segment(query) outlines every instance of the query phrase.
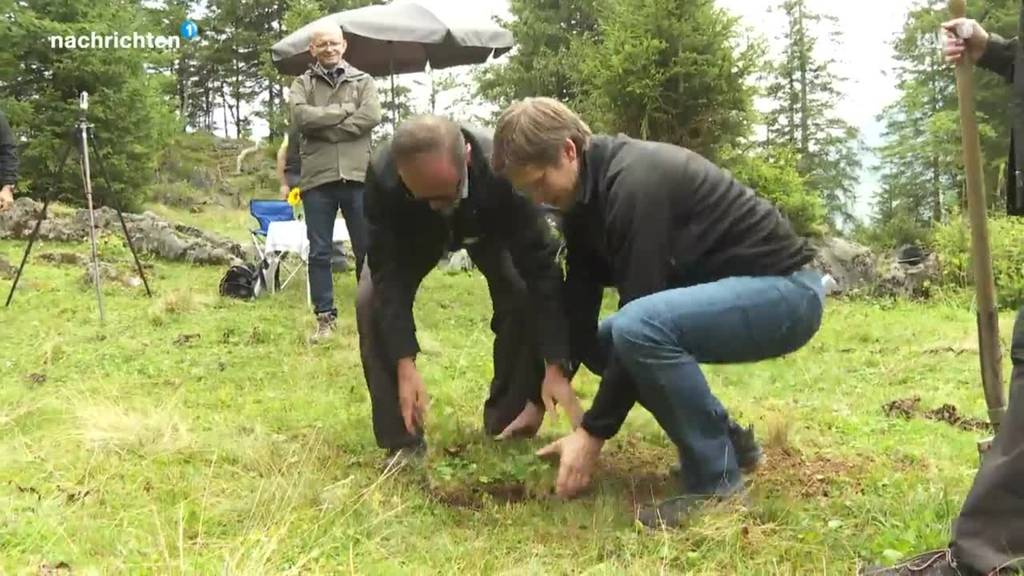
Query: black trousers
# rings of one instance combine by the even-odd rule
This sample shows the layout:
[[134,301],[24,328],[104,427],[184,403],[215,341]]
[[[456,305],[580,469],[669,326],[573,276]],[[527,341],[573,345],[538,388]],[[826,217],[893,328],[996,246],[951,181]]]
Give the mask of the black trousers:
[[954,523],[952,549],[960,563],[984,574],[1008,565],[1019,569],[1024,567],[1024,308],[1020,308],[1016,317],[1011,348],[1011,357],[1013,365],[1007,414],[996,437],[990,453],[985,456],[958,518]]
[[[528,400],[541,406],[540,389],[544,374],[544,363],[537,344],[535,322],[525,284],[513,265],[510,254],[504,247],[484,241],[467,248],[471,259],[486,278],[493,307],[491,329],[495,336],[493,347],[494,374],[490,384],[490,394],[483,407],[484,429],[488,435],[497,435],[522,411]],[[359,278],[356,307],[362,365],[371,400],[373,427],[378,446],[387,449],[396,449],[417,444],[422,438],[406,432],[398,399],[397,367],[387,359],[377,334],[378,328],[373,320],[374,291],[371,271],[367,264]]]

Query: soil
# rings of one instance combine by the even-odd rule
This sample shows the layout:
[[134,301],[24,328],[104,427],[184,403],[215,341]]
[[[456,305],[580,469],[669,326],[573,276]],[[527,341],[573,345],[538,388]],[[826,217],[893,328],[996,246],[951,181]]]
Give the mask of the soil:
[[907,398],[895,400],[882,406],[886,416],[908,420],[919,416],[934,421],[943,422],[966,431],[987,431],[991,429],[989,423],[982,420],[963,415],[954,404],[946,404],[934,409],[924,411],[920,405],[921,399],[918,395]]
[[767,449],[766,460],[755,475],[755,485],[762,485],[770,492],[791,494],[799,497],[826,498],[830,497],[840,483],[847,483],[842,488],[842,492],[848,492],[851,488],[848,484],[858,485],[862,466],[857,463],[838,458],[830,455],[820,455],[806,456],[791,447],[780,449]]
[[480,510],[489,502],[501,505],[517,504],[537,496],[532,495],[524,484],[517,482],[493,482],[491,483],[477,483],[466,486],[437,487],[433,489],[434,496],[443,504],[449,507],[476,510]]

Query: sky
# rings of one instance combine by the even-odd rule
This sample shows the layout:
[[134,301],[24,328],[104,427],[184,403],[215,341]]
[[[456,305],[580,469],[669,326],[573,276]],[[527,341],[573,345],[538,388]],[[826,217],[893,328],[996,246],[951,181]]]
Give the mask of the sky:
[[[840,89],[844,96],[837,110],[840,116],[860,129],[864,142],[868,147],[881,144],[881,126],[875,117],[899,95],[891,72],[895,66],[891,44],[901,29],[906,16],[915,0],[860,0],[856,2],[829,0],[808,0],[808,7],[815,12],[836,16],[838,22],[839,36],[834,50],[823,51],[822,55],[836,60],[835,73],[847,80]],[[770,46],[778,50],[779,41],[772,39],[785,30],[784,16],[770,9],[778,0],[717,0],[718,4],[740,16],[746,24],[769,38]],[[877,160],[872,153],[865,153],[854,213],[863,220],[871,214],[871,202],[878,185]]]

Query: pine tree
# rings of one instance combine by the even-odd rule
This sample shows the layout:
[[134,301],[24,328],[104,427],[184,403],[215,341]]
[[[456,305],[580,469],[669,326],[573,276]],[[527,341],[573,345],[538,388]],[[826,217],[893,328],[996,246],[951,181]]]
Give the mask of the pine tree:
[[[93,157],[94,187],[100,202],[127,208],[139,203],[154,171],[156,152],[178,127],[173,114],[172,78],[152,71],[166,68],[174,57],[165,50],[130,48],[73,49],[52,45],[49,38],[97,34],[101,36],[121,34],[128,30],[144,34],[177,34],[177,30],[160,29],[140,4],[126,0],[70,0],[58,3],[35,0],[12,3],[0,27],[4,40],[4,56],[0,58],[0,106],[8,115],[17,134],[22,141],[22,188],[34,197],[53,193],[58,198],[75,203],[83,201],[82,184],[75,154],[55,183],[48,178],[79,117],[78,102],[80,91],[90,93],[89,119],[97,136],[96,147],[102,156],[102,171],[97,158]],[[108,191],[102,176],[107,175],[113,189]]]
[[834,17],[809,11],[804,0],[784,0],[778,8],[786,15],[786,30],[781,37],[784,47],[780,59],[769,67],[766,93],[772,102],[772,108],[765,114],[766,148],[781,146],[797,152],[797,167],[810,189],[819,194],[831,218],[837,222],[852,222],[852,210],[861,162],[859,156],[861,145],[857,129],[838,116],[836,109],[842,96],[841,89],[842,80],[833,70],[836,64],[833,59],[820,57],[818,47],[820,34],[835,43],[839,35]]
[[513,32],[516,42],[515,50],[504,63],[483,69],[477,76],[479,93],[487,99],[501,106],[514,100],[532,96],[547,96],[566,101],[573,101],[577,94],[572,77],[577,64],[570,56],[569,51],[573,40],[597,31],[596,0],[510,0],[509,6],[513,19],[502,24]]
[[673,143],[691,148],[715,160],[721,147],[747,135],[751,126],[754,93],[750,79],[760,63],[761,46],[756,44],[741,45],[737,18],[717,7],[712,0],[608,0],[601,8],[596,32],[574,41],[569,60],[577,63],[571,74],[574,92],[571,102],[596,129],[607,132],[623,132],[635,137]]
[[[962,153],[957,99],[953,69],[942,59],[939,27],[949,16],[945,5],[922,1],[909,12],[901,34],[893,43],[898,65],[894,74],[901,96],[883,111],[879,118],[884,124],[884,142],[878,150],[881,173],[881,189],[875,199],[874,224],[879,227],[904,228],[915,226],[926,228],[943,220],[949,211],[963,207]],[[979,70],[975,72],[977,113],[989,196],[993,202],[1004,193],[1002,172],[1007,152],[1009,93],[1004,80],[987,71]],[[972,16],[982,18],[982,23],[988,30],[1007,35],[1014,34],[1019,3],[1012,0],[987,0],[971,3]]]

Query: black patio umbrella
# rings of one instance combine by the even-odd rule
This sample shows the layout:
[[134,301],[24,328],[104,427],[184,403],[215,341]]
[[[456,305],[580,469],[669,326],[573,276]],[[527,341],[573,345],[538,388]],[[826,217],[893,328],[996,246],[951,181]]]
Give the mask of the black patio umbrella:
[[329,22],[340,25],[349,44],[345,59],[356,67],[374,76],[380,76],[424,71],[427,65],[434,69],[485,62],[491,56],[499,56],[513,48],[513,35],[482,15],[474,16],[462,6],[461,10],[451,2],[429,2],[410,0],[370,6],[332,14],[300,28],[272,46],[272,60],[276,69],[285,74],[301,75],[313,61],[308,49],[311,30],[320,22]]

